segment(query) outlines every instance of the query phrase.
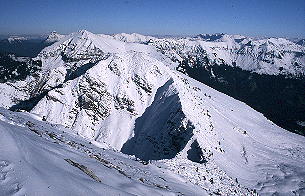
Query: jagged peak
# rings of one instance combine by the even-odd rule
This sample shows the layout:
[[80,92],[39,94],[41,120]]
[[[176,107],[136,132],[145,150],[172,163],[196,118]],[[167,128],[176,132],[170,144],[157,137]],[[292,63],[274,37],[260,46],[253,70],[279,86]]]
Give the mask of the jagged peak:
[[57,31],[53,31],[48,35],[58,34]]
[[154,37],[140,34],[138,33],[130,33],[132,34],[124,33],[121,33],[113,35],[114,39],[125,42],[132,42],[139,43],[149,41],[151,39],[155,39]]
[[221,37],[225,35],[224,33],[216,33],[214,34],[199,34],[194,37],[195,38],[199,38],[209,41],[214,41],[221,38]]
[[116,40],[98,35],[97,35],[86,30],[80,30],[72,33],[66,36],[65,36],[56,43],[44,49],[41,53],[56,52],[58,49],[63,50],[63,48],[69,48],[69,50],[64,50],[66,51],[70,51],[76,54],[78,50],[79,51],[84,51],[89,49],[98,48],[105,52],[105,53],[109,52],[113,52],[113,50],[119,48],[117,43],[114,43]]
[[65,35],[60,34],[55,31],[52,31],[47,37],[45,41],[45,42],[50,43],[56,42],[63,38]]
[[81,29],[83,30],[79,30],[78,33],[82,35],[93,35],[95,34],[85,29]]

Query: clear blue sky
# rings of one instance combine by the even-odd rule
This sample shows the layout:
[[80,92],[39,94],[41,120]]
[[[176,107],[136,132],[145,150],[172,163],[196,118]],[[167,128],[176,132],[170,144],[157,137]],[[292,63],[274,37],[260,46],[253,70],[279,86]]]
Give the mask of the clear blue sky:
[[272,36],[305,37],[305,0],[197,0],[85,0],[0,0],[0,34],[35,34],[46,33],[55,30],[61,33],[70,33],[81,29],[85,29],[97,33],[104,33],[135,32],[154,35],[158,34],[165,35],[192,35],[202,33],[215,33],[219,32],[257,36],[261,35]]

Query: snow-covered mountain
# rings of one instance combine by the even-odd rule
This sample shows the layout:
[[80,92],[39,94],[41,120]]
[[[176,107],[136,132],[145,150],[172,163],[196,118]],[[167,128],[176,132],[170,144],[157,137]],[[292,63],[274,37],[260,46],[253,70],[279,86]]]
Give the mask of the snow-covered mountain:
[[125,42],[126,42],[143,43],[148,41],[152,39],[155,39],[155,37],[142,35],[140,34],[134,33],[130,34],[124,33],[119,33],[121,34],[117,34],[113,35],[114,39]]
[[27,38],[22,36],[11,36],[7,39],[9,43],[17,42],[21,42],[22,41],[27,40]]
[[[146,39],[147,44],[157,47],[161,52],[174,61],[180,62],[187,59],[187,60],[192,59],[194,64],[199,61],[205,66],[215,66],[225,64],[234,67],[238,67],[245,70],[262,74],[277,75],[281,74],[293,76],[304,76],[305,72],[305,59],[304,55],[305,51],[304,47],[283,38],[274,38],[258,39],[247,37],[240,35],[216,34],[200,34],[194,37],[178,38],[166,38],[160,39],[156,38],[150,39]],[[134,36],[127,34],[118,34],[119,40],[123,40]],[[134,38],[135,42],[144,42],[145,39],[138,41]],[[114,39],[118,39],[116,35]]]
[[[214,43],[214,50],[227,57],[233,53],[233,48],[238,47],[238,42],[229,36],[224,36],[217,42],[203,41],[199,38],[185,39],[152,39],[146,44],[123,42],[107,36],[97,35],[83,30],[68,35],[41,51],[36,59],[42,62],[41,70],[24,80],[12,83],[0,84],[1,106],[15,110],[28,110],[32,116],[68,130],[100,146],[134,156],[146,161],[151,161],[161,169],[179,176],[184,180],[201,188],[197,195],[211,194],[222,195],[252,195],[256,192],[263,195],[287,195],[304,194],[305,166],[305,141],[304,137],[291,133],[277,126],[262,115],[245,104],[215,90],[175,70],[179,64],[176,60],[180,61],[186,54],[205,55],[212,50],[205,43]],[[2,122],[4,138],[12,138],[13,130],[18,129],[18,135],[38,124],[35,133],[39,135],[46,125],[40,121],[35,121],[35,125],[29,124],[27,128],[17,128]],[[56,171],[71,171],[62,159],[70,154],[64,150],[61,151],[47,143],[54,152],[51,157],[61,158],[60,166]],[[27,120],[20,120],[19,114],[2,111],[2,120],[23,127]],[[252,52],[265,48],[268,52],[270,48],[268,44],[264,46],[256,44],[245,49],[246,59],[251,57]],[[291,49],[300,50],[298,45],[278,39],[271,49],[279,47],[287,48],[280,44],[287,44]],[[6,139],[13,142],[7,145],[14,146],[14,141],[27,145],[30,141],[35,140],[31,134],[22,140]],[[182,185],[177,182],[174,187],[182,186],[184,190],[173,193],[177,195],[194,195],[186,191],[193,185]],[[73,159],[69,158],[68,164],[79,166],[80,155],[75,155]],[[45,144],[31,145],[30,153],[39,149],[39,153],[46,153],[39,148]],[[88,165],[102,173],[95,164],[88,160]],[[11,159],[4,163],[16,165],[16,159]],[[7,160],[10,153],[6,153],[0,157]],[[48,136],[57,138],[60,131]],[[48,161],[51,155],[48,155],[41,160]],[[88,183],[81,181],[82,186],[89,187]],[[31,162],[36,160],[34,156],[29,156]],[[216,53],[214,60],[220,60]],[[291,70],[291,74],[299,73]],[[57,167],[55,163],[49,167]],[[161,192],[153,192],[162,196]]]
[[181,61],[184,59],[192,58],[194,62],[200,61],[207,66],[215,66],[223,64],[239,67],[244,70],[255,72],[261,74],[265,74],[276,75],[280,74],[297,76],[304,75],[305,71],[304,65],[305,61],[304,53],[305,51],[304,47],[297,45],[294,43],[281,38],[272,38],[261,40],[252,40],[248,38],[238,37],[237,40],[235,36],[223,35],[222,37],[212,42],[203,40],[200,38],[194,40],[190,39],[182,39],[174,40],[166,39],[156,40],[150,43],[158,48],[166,55],[174,60]]
[[58,41],[64,37],[66,35],[62,35],[58,33],[55,31],[54,31],[50,33],[47,37],[45,41],[47,43],[53,43]]
[[305,66],[304,55],[305,48],[284,38],[253,38],[240,35],[216,34],[201,34],[194,37],[187,37],[183,38],[175,37],[150,39],[141,43],[155,46],[162,53],[178,64],[177,70],[226,94],[244,102],[262,113],[278,125],[290,131],[303,135],[305,135],[304,128],[299,122],[305,121],[305,116],[303,115],[305,100],[302,98],[305,96],[303,88],[305,79],[304,74]]
[[[156,163],[150,163],[116,152],[102,148],[98,143],[81,138],[69,130],[58,126],[41,121],[37,116],[26,113],[14,113],[0,109],[0,191],[0,195],[44,195],[48,196],[65,195],[105,195],[109,196],[128,195],[162,195],[166,196],[181,195],[208,195],[208,191],[204,190],[200,186],[189,183],[183,178],[160,166]],[[236,189],[240,191],[244,191],[241,187]]]
[[229,35],[222,33],[218,33],[214,34],[200,34],[196,36],[193,37],[195,38],[206,41],[215,42],[225,42],[231,39],[233,39],[239,41],[243,41],[241,40],[246,39],[246,37],[241,35]]

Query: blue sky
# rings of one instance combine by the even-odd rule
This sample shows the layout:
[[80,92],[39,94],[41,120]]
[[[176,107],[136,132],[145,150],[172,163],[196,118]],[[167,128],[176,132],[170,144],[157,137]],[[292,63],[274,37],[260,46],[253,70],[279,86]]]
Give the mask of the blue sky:
[[305,0],[190,0],[85,0],[0,0],[0,34],[37,34],[46,33],[55,30],[61,33],[70,33],[81,29],[85,29],[97,33],[108,33],[106,34],[125,32],[129,33],[136,32],[144,34],[157,35],[192,35],[202,33],[222,33],[241,34],[255,36],[263,35],[270,36],[305,37]]

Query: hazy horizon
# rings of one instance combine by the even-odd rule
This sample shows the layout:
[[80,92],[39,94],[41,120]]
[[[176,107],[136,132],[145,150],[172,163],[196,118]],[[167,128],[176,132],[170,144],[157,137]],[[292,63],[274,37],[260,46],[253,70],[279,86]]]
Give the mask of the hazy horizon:
[[[147,36],[160,37],[191,37],[196,36],[200,34],[211,34],[209,35],[216,34],[221,34],[236,35],[240,35],[248,37],[257,38],[269,38],[276,37],[280,38],[297,39],[305,39],[305,35],[303,36],[295,37],[297,36],[273,36],[259,35],[255,36],[243,34],[231,33],[219,32],[211,33],[201,32],[203,33],[193,34],[182,35],[176,34],[146,34],[135,32],[130,32],[129,34],[135,33]],[[82,30],[82,29],[74,31],[67,33],[63,33],[56,31],[56,30],[39,34],[35,33],[31,34],[0,34],[0,39],[6,39],[10,37],[18,36],[23,37],[21,36],[28,37],[35,39],[39,39],[39,38],[43,39],[47,37],[50,33],[55,32],[64,35],[68,35],[75,32]],[[109,33],[95,32],[87,30],[90,32],[97,34],[113,35],[116,34],[125,33],[127,32]]]

